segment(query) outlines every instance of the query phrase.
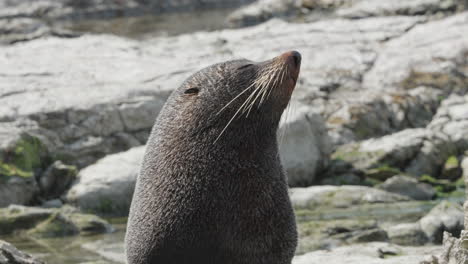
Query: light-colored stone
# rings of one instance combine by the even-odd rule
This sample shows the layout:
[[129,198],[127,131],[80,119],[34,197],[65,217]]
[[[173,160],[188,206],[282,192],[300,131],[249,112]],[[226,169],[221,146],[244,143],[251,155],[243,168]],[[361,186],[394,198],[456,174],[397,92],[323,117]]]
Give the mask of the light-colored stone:
[[80,171],[77,180],[67,194],[66,197],[67,202],[75,205],[83,210],[107,214],[122,215],[127,215],[132,197],[137,176],[140,168],[140,164],[143,158],[145,147],[141,146],[130,150],[126,152],[110,155],[100,160],[95,164],[89,166]]
[[435,196],[436,192],[434,188],[430,185],[425,183],[420,183],[414,178],[408,176],[402,175],[397,175],[399,176],[394,176],[388,179],[383,183],[377,186],[379,188],[391,192],[396,193],[410,197],[417,200],[430,200]]
[[281,159],[288,176],[288,182],[290,186],[307,186],[313,183],[316,175],[324,169],[328,165],[328,161],[332,146],[323,120],[320,115],[314,113],[314,108],[306,106],[302,104],[291,104],[291,112],[287,110],[283,117],[284,121],[280,126],[278,133],[279,146]]
[[382,242],[374,242],[372,243],[360,244],[341,247],[329,251],[327,250],[322,250],[316,251],[295,257],[292,263],[295,264],[313,264],[317,263],[338,264],[342,264],[344,263],[351,264],[419,264],[422,259],[423,260],[426,255],[434,254],[440,251],[440,247],[404,247]]
[[431,210],[427,215],[420,219],[420,224],[422,229],[431,242],[438,243],[442,243],[443,232],[448,232],[455,236],[458,236],[463,228],[464,224],[464,212],[462,206],[453,202],[443,201],[438,205]]
[[392,226],[386,229],[388,235],[391,242],[399,245],[414,246],[418,246],[423,245],[428,242],[428,238],[421,228],[420,223],[416,222],[417,223],[404,223]]

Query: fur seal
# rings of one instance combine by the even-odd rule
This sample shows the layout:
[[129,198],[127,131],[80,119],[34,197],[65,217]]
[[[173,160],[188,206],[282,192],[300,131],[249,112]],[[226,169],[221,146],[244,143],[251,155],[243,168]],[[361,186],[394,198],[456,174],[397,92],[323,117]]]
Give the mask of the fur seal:
[[126,236],[126,253],[129,264],[290,264],[297,245],[297,234],[294,213],[289,199],[286,178],[278,153],[277,130],[281,115],[288,104],[299,74],[301,55],[294,50],[267,61],[257,63],[247,60],[235,60],[212,65],[194,74],[172,93],[158,116],[148,141],[146,151],[132,201]]

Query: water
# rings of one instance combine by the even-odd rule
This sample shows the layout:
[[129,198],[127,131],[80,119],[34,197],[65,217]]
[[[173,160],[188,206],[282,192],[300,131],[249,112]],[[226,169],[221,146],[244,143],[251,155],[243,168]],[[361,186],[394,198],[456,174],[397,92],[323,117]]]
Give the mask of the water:
[[105,258],[97,253],[93,250],[87,250],[86,248],[92,247],[94,242],[103,245],[119,245],[118,249],[116,253],[119,255],[118,259],[123,258],[123,244],[125,233],[125,223],[120,219],[108,219],[113,225],[116,230],[112,233],[88,236],[75,236],[52,238],[42,239],[38,239],[27,236],[14,236],[0,237],[0,239],[4,240],[14,245],[19,249],[45,261],[48,264],[75,264],[100,261],[99,264],[116,264],[123,263],[123,261],[112,261],[112,256]]
[[216,10],[198,11],[187,13],[149,15],[134,17],[124,17],[105,20],[100,20],[96,19],[90,20],[84,20],[72,22],[65,22],[64,28],[77,32],[84,33],[94,33],[98,34],[103,33],[116,35],[141,40],[149,37],[164,36],[170,36],[199,31],[212,31],[226,28],[225,19],[234,9],[222,9]]

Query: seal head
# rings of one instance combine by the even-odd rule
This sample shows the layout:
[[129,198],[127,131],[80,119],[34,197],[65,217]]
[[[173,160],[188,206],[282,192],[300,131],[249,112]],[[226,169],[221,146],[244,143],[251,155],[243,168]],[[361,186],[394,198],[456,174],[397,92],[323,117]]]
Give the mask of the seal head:
[[126,237],[126,251],[129,264],[177,263],[250,264],[262,263],[275,264],[291,263],[297,243],[297,234],[294,216],[288,193],[286,179],[279,157],[276,135],[281,115],[288,104],[299,74],[301,55],[292,50],[268,61],[256,63],[248,60],[235,60],[212,65],[194,74],[172,93],[159,115],[151,133],[132,202]]

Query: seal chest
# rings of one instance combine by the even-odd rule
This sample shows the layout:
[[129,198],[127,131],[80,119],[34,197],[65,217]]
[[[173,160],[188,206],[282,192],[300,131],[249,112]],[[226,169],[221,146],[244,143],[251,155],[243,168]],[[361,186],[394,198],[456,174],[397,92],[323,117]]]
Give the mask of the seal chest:
[[235,60],[212,65],[194,74],[171,94],[157,119],[150,136],[131,205],[126,237],[126,251],[128,264],[261,264],[290,264],[297,244],[297,235],[294,214],[288,195],[286,178],[279,158],[276,134],[280,118],[289,101],[298,77],[301,59],[299,52],[291,51],[264,62],[254,62],[246,60]]

